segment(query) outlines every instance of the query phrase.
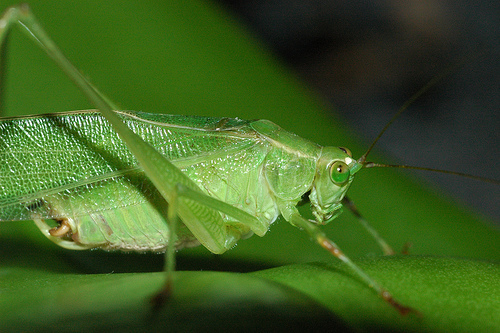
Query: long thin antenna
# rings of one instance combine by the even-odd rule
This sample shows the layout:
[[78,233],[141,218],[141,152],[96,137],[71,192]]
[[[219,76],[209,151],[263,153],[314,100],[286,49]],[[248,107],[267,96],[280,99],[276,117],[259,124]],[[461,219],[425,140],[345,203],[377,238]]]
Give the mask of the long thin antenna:
[[[462,59],[458,62],[450,66],[444,70],[439,74],[435,76],[425,85],[407,100],[393,117],[389,121],[380,132],[366,152],[362,155],[358,161],[358,163],[362,164],[366,164],[366,159],[368,155],[371,151],[375,145],[386,131],[399,116],[416,100],[422,95],[444,78],[451,74],[455,72],[458,67],[462,66],[466,62],[470,61],[471,56],[467,56]],[[474,58],[478,56],[480,55],[474,55]]]
[[457,70],[457,68],[474,58],[479,57],[483,52],[472,55],[462,58],[461,60],[450,66],[434,77],[424,86],[408,99],[393,117],[389,121],[380,132],[374,140],[367,151],[361,156],[357,162],[365,168],[382,167],[399,168],[420,170],[429,171],[460,176],[472,179],[486,182],[498,185],[500,185],[500,180],[492,179],[459,172],[423,167],[404,165],[393,165],[370,162],[366,162],[367,157],[381,137],[397,118],[417,99],[444,78]]
[[436,169],[424,167],[411,166],[407,165],[395,165],[383,164],[371,162],[366,162],[364,165],[365,168],[382,167],[401,168],[408,169],[412,169],[428,171],[436,172],[455,175],[464,177],[476,180],[492,183],[500,186],[500,180],[493,179],[477,176],[459,172]]

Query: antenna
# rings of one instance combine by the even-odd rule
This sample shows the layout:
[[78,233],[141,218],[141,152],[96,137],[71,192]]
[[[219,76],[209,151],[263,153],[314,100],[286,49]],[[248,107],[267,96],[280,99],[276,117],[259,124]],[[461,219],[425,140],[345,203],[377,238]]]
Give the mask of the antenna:
[[382,167],[398,168],[411,169],[429,171],[454,175],[461,176],[472,179],[500,185],[500,180],[492,179],[468,174],[459,172],[445,170],[430,168],[405,165],[395,165],[383,164],[371,162],[366,162],[364,165],[365,168]]
[[357,162],[363,166],[363,168],[395,168],[419,170],[429,171],[449,174],[452,175],[460,176],[493,184],[500,185],[500,180],[477,176],[460,172],[437,169],[407,165],[386,164],[371,162],[366,162],[366,158],[370,153],[377,142],[392,124],[412,104],[421,96],[440,81],[449,75],[453,73],[460,67],[472,59],[478,57],[483,54],[483,52],[465,57],[453,65],[450,66],[434,77],[424,86],[408,99],[387,123],[377,136],[368,149],[359,159]]
[[422,95],[439,82],[446,77],[457,70],[461,66],[473,58],[476,58],[483,53],[481,53],[465,57],[453,65],[450,66],[434,77],[418,91],[409,98],[383,128],[374,140],[366,152],[356,161],[365,168],[382,167],[399,168],[420,170],[436,172],[460,176],[472,179],[495,184],[500,186],[500,180],[492,179],[459,172],[423,167],[404,165],[393,165],[371,162],[366,162],[367,157],[382,136],[392,124],[403,112],[407,110],[410,105]]
[[453,65],[450,66],[444,70],[439,74],[435,76],[426,84],[419,90],[408,99],[394,115],[384,127],[377,136],[372,143],[366,152],[361,156],[357,162],[361,164],[366,166],[367,163],[366,160],[367,157],[381,137],[392,124],[403,112],[421,96],[431,88],[433,87],[443,79],[456,71],[457,69],[470,60],[479,56],[479,55],[465,57]]

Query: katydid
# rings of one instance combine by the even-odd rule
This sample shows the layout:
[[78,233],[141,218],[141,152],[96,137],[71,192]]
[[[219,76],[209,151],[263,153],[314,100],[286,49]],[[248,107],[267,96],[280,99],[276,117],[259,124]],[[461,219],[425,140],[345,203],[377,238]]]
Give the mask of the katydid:
[[[4,43],[10,28],[18,22],[78,86],[99,111],[78,111],[47,115],[6,118],[0,119],[0,139],[2,143],[2,167],[0,177],[0,221],[33,219],[46,237],[64,247],[74,249],[98,248],[131,251],[167,251],[167,291],[171,286],[175,249],[202,244],[212,253],[224,253],[240,239],[255,234],[263,236],[279,214],[292,225],[304,229],[319,244],[351,267],[356,274],[381,297],[404,315],[413,309],[396,302],[391,294],[354,264],[316,225],[328,223],[340,214],[343,203],[347,202],[345,195],[356,173],[364,167],[381,166],[365,161],[369,151],[356,161],[346,148],[322,147],[288,132],[266,120],[246,121],[238,119],[159,115],[128,111],[112,111],[119,109],[83,77],[66,59],[36,21],[26,5],[9,8],[0,21],[0,46]],[[309,199],[315,221],[310,221],[301,216],[295,206],[304,198]],[[50,180],[39,178],[40,164],[50,165],[53,171]],[[368,226],[387,254],[393,253],[390,247]],[[32,133],[44,133],[44,141],[31,141]],[[48,219],[57,220],[58,226],[49,225]],[[37,155],[36,164],[27,152]],[[53,161],[71,161],[54,165]]]

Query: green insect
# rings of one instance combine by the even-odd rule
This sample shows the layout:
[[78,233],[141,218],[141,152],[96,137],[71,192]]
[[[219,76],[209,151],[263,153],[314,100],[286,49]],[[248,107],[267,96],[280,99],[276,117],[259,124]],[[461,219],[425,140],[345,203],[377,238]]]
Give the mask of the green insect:
[[[33,219],[44,235],[62,247],[73,249],[101,248],[108,250],[141,251],[166,251],[167,273],[166,287],[155,297],[159,305],[172,287],[172,274],[175,263],[175,250],[200,244],[213,253],[220,254],[230,249],[241,239],[256,234],[263,237],[279,215],[291,224],[306,231],[318,244],[351,267],[358,276],[383,299],[403,314],[414,310],[396,301],[390,293],[351,261],[318,227],[335,219],[343,206],[355,209],[345,195],[358,171],[365,167],[382,166],[365,161],[370,149],[357,161],[346,148],[320,146],[286,131],[269,121],[152,114],[128,111],[111,111],[119,109],[85,79],[66,59],[40,26],[26,6],[17,6],[7,10],[0,22],[0,46],[4,43],[10,28],[18,23],[34,38],[85,94],[98,110],[78,111],[46,115],[5,118],[0,119],[1,164],[0,169],[0,221]],[[310,202],[314,221],[303,218],[296,206],[305,200]],[[394,252],[362,218],[361,219],[387,255]],[[43,173],[49,164],[52,177],[48,181]],[[34,135],[41,136],[43,140],[32,140]]]

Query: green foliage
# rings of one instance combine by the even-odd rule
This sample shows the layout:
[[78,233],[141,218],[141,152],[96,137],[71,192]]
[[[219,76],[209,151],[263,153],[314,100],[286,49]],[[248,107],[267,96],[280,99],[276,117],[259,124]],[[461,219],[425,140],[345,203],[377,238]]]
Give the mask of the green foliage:
[[[151,316],[148,298],[162,285],[162,255],[109,253],[98,251],[74,252],[58,248],[43,237],[30,222],[0,223],[0,330],[86,330],[100,328],[171,330],[248,330],[257,328],[283,330],[291,328],[307,330],[334,329],[340,330],[489,331],[500,330],[499,246],[500,234],[472,213],[451,203],[442,195],[415,183],[393,170],[366,170],[358,174],[349,195],[379,232],[397,249],[409,240],[413,245],[410,256],[381,257],[376,245],[347,212],[323,229],[364,269],[404,303],[420,311],[422,316],[402,317],[357,280],[345,267],[309,240],[305,234],[282,221],[277,222],[264,238],[254,237],[240,242],[236,248],[221,256],[215,256],[200,248],[181,250],[174,297],[161,313]],[[353,133],[338,120],[329,118],[318,100],[281,66],[232,18],[219,8],[202,1],[94,2],[31,1],[32,8],[48,32],[71,60],[104,92],[126,109],[153,112],[270,119],[286,129],[324,145],[347,146],[359,157],[366,147],[356,142]],[[49,60],[18,32],[13,32],[9,47],[8,76],[4,104],[9,115],[64,111],[91,107],[83,97]]]

